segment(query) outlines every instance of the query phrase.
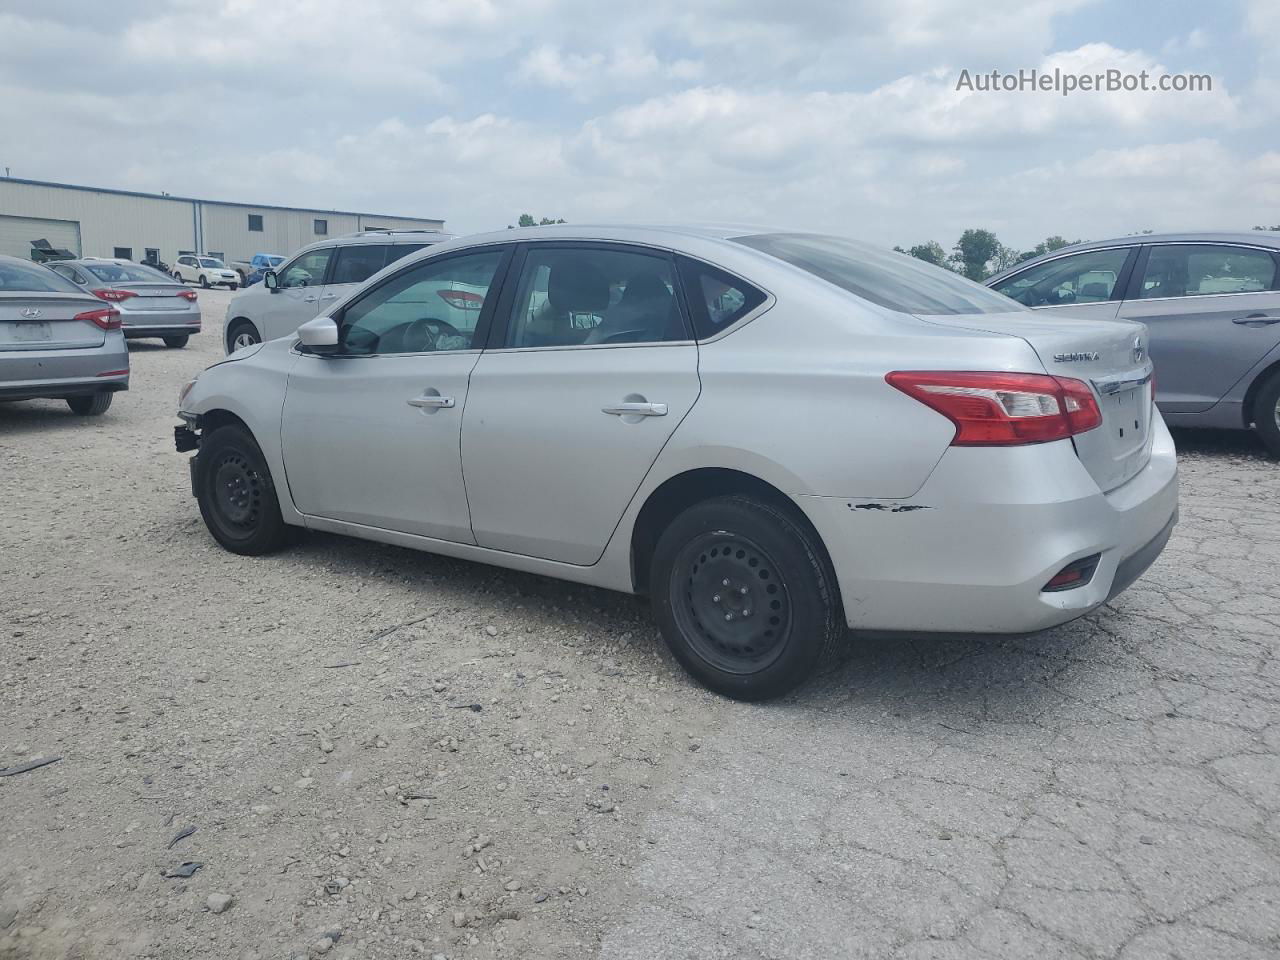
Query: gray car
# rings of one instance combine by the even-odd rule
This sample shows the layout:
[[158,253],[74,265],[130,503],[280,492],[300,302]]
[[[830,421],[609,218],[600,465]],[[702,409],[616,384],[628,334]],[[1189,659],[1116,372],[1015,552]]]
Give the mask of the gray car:
[[99,415],[109,408],[114,393],[129,388],[129,359],[118,308],[89,294],[43,265],[0,255],[0,400],[21,400],[41,398],[65,399],[74,414]]
[[1255,429],[1273,455],[1280,456],[1280,236],[1266,232],[1144,235],[1073,245],[1025,262],[990,278],[987,285],[1030,307],[1081,319],[1126,319],[1144,322],[1150,331],[1150,353],[1155,365],[1156,401],[1170,426]]
[[180,348],[186,345],[190,336],[201,331],[201,315],[196,292],[153,268],[122,259],[86,258],[49,264],[50,268],[97,298],[117,307],[126,339],[161,338],[168,347]]

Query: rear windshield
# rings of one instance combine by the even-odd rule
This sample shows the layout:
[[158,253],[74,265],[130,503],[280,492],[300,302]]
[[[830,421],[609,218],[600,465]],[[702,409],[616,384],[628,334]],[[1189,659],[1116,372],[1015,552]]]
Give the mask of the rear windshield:
[[771,255],[875,304],[899,312],[924,315],[1002,313],[1026,310],[1024,306],[1002,295],[947,270],[906,255],[837,237],[812,234],[762,234],[735,238],[737,242]]
[[84,263],[82,267],[100,280],[111,283],[126,282],[144,282],[148,283],[165,282],[173,283],[172,279],[157,271],[144,266],[131,264],[124,264]]
[[29,264],[16,260],[0,259],[0,293],[9,292],[52,292],[61,293],[70,292],[79,294],[83,292],[76,285],[44,266],[33,263]]

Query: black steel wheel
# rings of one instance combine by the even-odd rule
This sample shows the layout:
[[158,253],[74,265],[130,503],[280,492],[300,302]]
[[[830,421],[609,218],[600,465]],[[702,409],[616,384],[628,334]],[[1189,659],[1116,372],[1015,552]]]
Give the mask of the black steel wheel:
[[716,692],[741,700],[760,700],[780,696],[803,682],[836,652],[847,632],[833,570],[819,539],[802,517],[782,507],[744,496],[725,496],[695,504],[676,517],[660,536],[652,561],[649,584],[654,615],[673,654],[694,677]]
[[259,555],[277,550],[288,542],[291,530],[283,522],[274,485],[263,455],[248,431],[240,425],[228,425],[218,428],[202,439],[196,463],[196,490],[201,513],[210,532],[223,547],[233,552],[250,555]]

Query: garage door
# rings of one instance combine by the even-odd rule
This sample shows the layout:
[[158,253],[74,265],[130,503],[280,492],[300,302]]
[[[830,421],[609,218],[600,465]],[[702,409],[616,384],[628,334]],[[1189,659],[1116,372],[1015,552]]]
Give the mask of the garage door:
[[78,256],[81,252],[79,223],[75,221],[20,217],[0,214],[0,253],[30,260],[31,240],[45,238],[53,247],[67,249]]

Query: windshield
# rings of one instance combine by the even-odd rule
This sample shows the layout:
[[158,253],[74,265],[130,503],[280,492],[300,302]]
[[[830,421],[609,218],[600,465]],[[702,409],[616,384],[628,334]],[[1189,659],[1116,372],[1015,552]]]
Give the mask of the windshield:
[[270,256],[266,258],[269,265],[274,268],[284,261],[284,256]]
[[58,275],[48,268],[34,263],[30,264],[17,260],[0,258],[0,293],[24,291],[39,292],[73,293],[82,294],[82,290],[70,281]]
[[200,266],[212,268],[220,268],[226,265],[220,260],[212,258],[199,258],[199,262]]
[[170,278],[159,272],[145,266],[132,264],[84,263],[83,267],[96,278],[109,283],[133,282],[152,283],[174,282]]
[[812,234],[780,234],[737,237],[735,241],[780,259],[870,302],[898,312],[923,315],[1023,312],[1026,307],[1002,295],[947,270],[909,256],[838,237]]

